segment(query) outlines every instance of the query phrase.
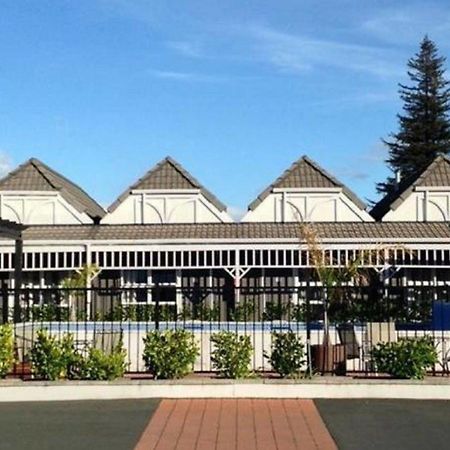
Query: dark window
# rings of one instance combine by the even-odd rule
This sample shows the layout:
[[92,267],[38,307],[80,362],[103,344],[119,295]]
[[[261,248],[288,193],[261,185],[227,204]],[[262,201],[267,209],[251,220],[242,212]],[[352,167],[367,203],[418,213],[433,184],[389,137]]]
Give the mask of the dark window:
[[41,254],[39,253],[35,253],[34,256],[34,267],[36,268],[40,268],[41,266]]
[[159,266],[158,261],[158,252],[154,251],[156,252],[152,252],[152,265],[153,267],[157,267]]
[[129,252],[129,266],[131,267],[135,267],[136,265],[136,253],[134,252]]
[[151,253],[147,251],[146,251],[144,255],[144,261],[145,259],[144,264],[147,268],[148,267],[151,265]]
[[143,252],[137,252],[137,265],[138,267],[142,267],[143,265]]
[[188,267],[190,266],[189,257],[189,252],[185,251],[183,251],[183,266]]
[[176,282],[176,272],[173,270],[155,270],[153,271],[152,272],[152,282],[157,285],[160,284],[175,284]]
[[165,267],[167,265],[166,262],[166,252],[160,252],[160,267]]
[[168,267],[173,267],[174,265],[174,252],[170,251],[168,253],[167,251],[168,261]]

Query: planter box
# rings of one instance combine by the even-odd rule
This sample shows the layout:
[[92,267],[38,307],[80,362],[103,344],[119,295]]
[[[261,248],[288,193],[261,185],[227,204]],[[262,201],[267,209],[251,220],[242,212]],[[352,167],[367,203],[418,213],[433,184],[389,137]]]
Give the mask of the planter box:
[[327,373],[333,373],[337,375],[346,375],[346,349],[344,344],[320,344],[311,346],[311,362],[313,371],[318,372],[322,374]]

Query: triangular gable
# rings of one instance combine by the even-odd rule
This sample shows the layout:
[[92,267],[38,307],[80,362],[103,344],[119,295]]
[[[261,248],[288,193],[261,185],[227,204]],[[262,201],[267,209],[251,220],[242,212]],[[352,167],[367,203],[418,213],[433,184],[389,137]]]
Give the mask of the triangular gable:
[[343,191],[352,202],[356,204],[359,208],[364,210],[367,206],[352,191],[308,157],[304,155],[299,160],[295,162],[277,179],[262,192],[248,207],[249,210],[253,210],[275,189],[280,188],[342,188]]
[[52,191],[59,192],[62,197],[73,207],[80,213],[85,213],[94,219],[103,217],[105,213],[102,207],[83,190],[77,185],[35,158],[31,158],[0,180],[0,191],[28,191],[33,192]]
[[134,190],[157,190],[168,191],[173,190],[177,191],[182,190],[196,189],[200,190],[204,197],[216,207],[221,212],[226,210],[226,206],[221,202],[178,163],[170,157],[166,157],[150,170],[135,183],[125,190],[113,204],[108,209],[109,213],[113,212],[130,194]]
[[380,220],[391,210],[396,210],[417,187],[449,187],[450,191],[450,161],[449,157],[440,154],[430,165],[417,175],[406,178],[400,182],[397,191],[387,195],[380,200],[372,209],[370,213],[376,220]]

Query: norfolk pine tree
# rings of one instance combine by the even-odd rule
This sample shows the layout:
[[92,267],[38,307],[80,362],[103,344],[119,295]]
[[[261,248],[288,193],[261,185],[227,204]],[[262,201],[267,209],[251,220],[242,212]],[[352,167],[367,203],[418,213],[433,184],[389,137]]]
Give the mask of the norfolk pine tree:
[[[382,141],[388,146],[389,154],[386,162],[394,173],[400,171],[402,179],[415,175],[429,164],[440,154],[447,154],[450,150],[450,132],[449,109],[450,93],[448,87],[449,83],[444,76],[445,70],[444,66],[445,58],[438,55],[438,51],[434,42],[425,36],[421,43],[419,52],[408,61],[408,75],[412,83],[411,87],[399,83],[399,91],[400,97],[403,101],[403,114],[398,114],[399,132],[390,135],[389,139]],[[385,183],[377,183],[377,191],[381,193],[392,193],[396,185],[395,177],[388,177]]]

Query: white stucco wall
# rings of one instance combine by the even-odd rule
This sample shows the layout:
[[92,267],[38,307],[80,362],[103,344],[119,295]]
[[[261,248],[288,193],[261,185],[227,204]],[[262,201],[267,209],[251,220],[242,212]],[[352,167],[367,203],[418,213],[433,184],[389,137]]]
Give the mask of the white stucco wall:
[[79,212],[61,197],[58,193],[42,194],[25,193],[9,194],[0,193],[0,218],[29,225],[45,225],[68,224],[75,224],[92,223],[92,219],[87,214]]
[[232,222],[230,216],[224,211],[221,212],[200,193],[185,194],[181,193],[174,194],[166,193],[162,194],[144,193],[132,193],[112,212],[107,214],[102,221],[102,223],[110,224],[169,223],[207,223]]
[[366,211],[362,210],[349,199],[342,191],[324,192],[303,192],[274,192],[270,194],[252,211],[248,211],[241,221],[246,222],[292,222],[303,221],[326,222],[364,222],[373,221],[373,219]]
[[391,210],[383,217],[382,221],[442,221],[448,221],[450,218],[450,188],[449,191],[413,191],[395,210]]

